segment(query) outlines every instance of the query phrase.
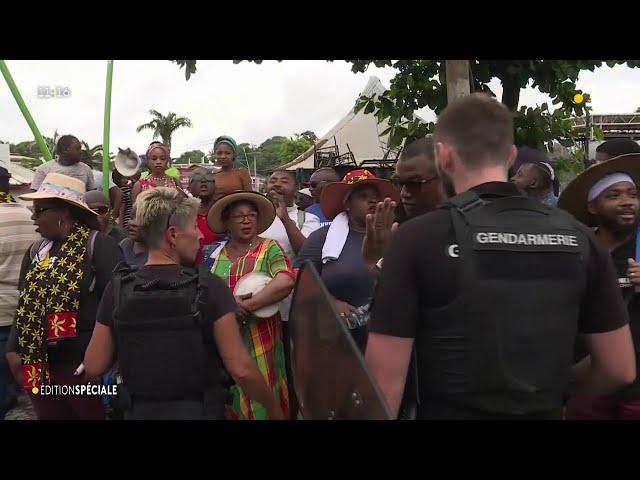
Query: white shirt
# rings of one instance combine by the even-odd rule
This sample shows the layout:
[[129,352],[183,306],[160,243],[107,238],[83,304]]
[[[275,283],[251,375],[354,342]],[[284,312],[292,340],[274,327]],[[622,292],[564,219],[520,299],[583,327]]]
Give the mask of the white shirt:
[[[273,239],[279,242],[291,263],[295,261],[296,256],[290,242],[284,225],[277,215],[271,226],[259,235],[263,238]],[[304,237],[306,238],[314,231],[320,228],[320,222],[318,217],[310,213],[304,212],[304,222],[300,230]],[[295,205],[286,208],[290,219],[298,226],[298,207]]]
[[[102,186],[103,172],[95,170],[93,170],[93,174],[96,185],[96,189],[98,190],[102,190]],[[116,186],[111,177],[110,175],[109,177],[109,181],[108,188],[110,189]]]
[[[290,242],[284,225],[280,219],[276,216],[275,220],[269,228],[259,235],[260,237],[275,240],[279,243],[292,265],[296,256]],[[302,211],[304,214],[304,222],[300,230],[304,237],[306,238],[314,231],[321,227],[319,219],[316,215]],[[290,295],[281,302],[280,313],[283,321],[288,321],[289,312],[291,304],[292,296]],[[287,207],[288,216],[295,224],[299,226],[298,208],[295,204],[291,207]]]

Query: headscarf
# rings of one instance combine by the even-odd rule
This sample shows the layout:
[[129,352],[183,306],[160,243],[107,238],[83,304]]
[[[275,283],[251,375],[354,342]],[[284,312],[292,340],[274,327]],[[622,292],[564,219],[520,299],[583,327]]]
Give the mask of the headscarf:
[[146,152],[146,156],[147,160],[148,161],[151,151],[157,148],[158,148],[164,151],[168,159],[169,165],[171,162],[171,157],[169,149],[167,146],[161,143],[157,143],[153,142],[155,143],[150,144]]
[[234,154],[237,154],[237,143],[232,137],[224,135],[217,138],[214,143],[214,151],[220,143],[225,143],[232,147]]

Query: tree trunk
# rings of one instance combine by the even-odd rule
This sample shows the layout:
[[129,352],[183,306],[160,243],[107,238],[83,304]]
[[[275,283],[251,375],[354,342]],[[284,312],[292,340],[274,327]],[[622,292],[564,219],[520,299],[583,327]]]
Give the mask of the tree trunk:
[[502,99],[502,103],[506,105],[511,111],[515,111],[518,109],[520,92],[521,90],[519,82],[515,79],[508,77],[502,79],[503,92]]
[[446,67],[447,95],[447,102],[449,103],[459,98],[461,98],[470,94],[469,71],[469,64],[468,60],[446,60]]

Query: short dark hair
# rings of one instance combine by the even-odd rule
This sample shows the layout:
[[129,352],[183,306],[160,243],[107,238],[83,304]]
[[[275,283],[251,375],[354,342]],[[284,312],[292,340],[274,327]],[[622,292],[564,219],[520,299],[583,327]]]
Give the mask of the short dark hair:
[[605,153],[611,158],[613,158],[622,155],[636,153],[640,153],[640,145],[635,141],[629,138],[617,138],[615,139],[608,140],[596,147],[596,152]]
[[467,167],[473,168],[480,167],[489,159],[506,157],[514,143],[514,131],[512,114],[505,105],[484,93],[475,93],[451,102],[440,115],[435,126],[433,137],[435,142],[442,142],[450,144],[454,147]]
[[57,143],[55,152],[59,155],[67,148],[70,147],[74,140],[79,142],[78,138],[72,135],[64,135],[59,138]]
[[407,160],[425,155],[431,163],[435,160],[435,155],[433,138],[430,135],[429,137],[421,138],[407,144],[403,149],[400,156],[399,161]]

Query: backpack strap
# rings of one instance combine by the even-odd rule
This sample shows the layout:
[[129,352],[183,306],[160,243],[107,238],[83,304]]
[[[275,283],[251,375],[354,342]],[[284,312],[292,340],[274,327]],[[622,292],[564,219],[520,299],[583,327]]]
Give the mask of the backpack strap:
[[92,281],[89,288],[89,292],[94,292],[96,285],[96,280],[95,271],[93,265],[93,257],[95,241],[97,236],[98,232],[97,230],[90,230],[88,239],[87,240],[87,256],[89,260],[90,264],[90,271],[92,275]]
[[297,221],[298,229],[301,231],[303,227],[306,219],[306,212],[302,210],[298,209],[297,212]]
[[39,251],[46,240],[42,239],[33,243],[30,248],[30,259],[33,260],[38,252]]
[[441,208],[449,209],[454,208],[464,214],[486,204],[477,194],[476,192],[470,190],[451,198],[444,203]]

